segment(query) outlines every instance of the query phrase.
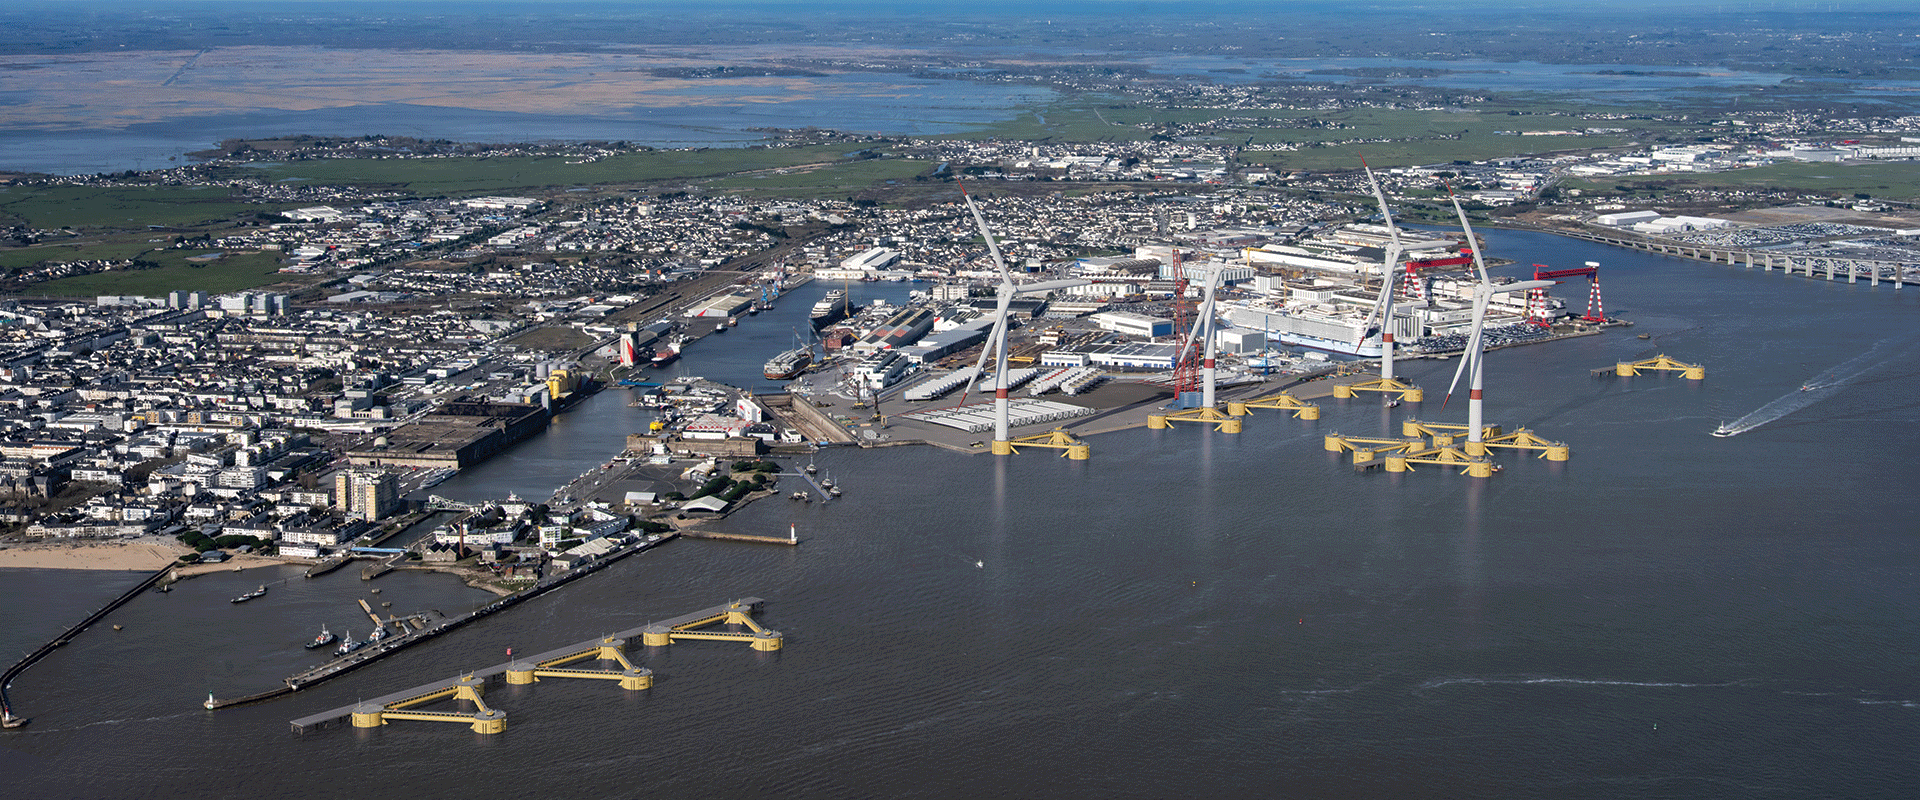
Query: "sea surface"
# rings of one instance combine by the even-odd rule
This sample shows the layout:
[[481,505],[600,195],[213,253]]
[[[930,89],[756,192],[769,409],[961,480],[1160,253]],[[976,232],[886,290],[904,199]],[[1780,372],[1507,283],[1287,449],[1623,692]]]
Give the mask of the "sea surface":
[[[404,796],[428,800],[502,793],[590,797],[1200,797],[1909,798],[1920,777],[1911,749],[1920,738],[1920,498],[1910,489],[1920,410],[1920,289],[1820,281],[1660,257],[1540,234],[1488,231],[1490,253],[1524,264],[1599,261],[1608,311],[1636,327],[1487,356],[1487,419],[1571,444],[1565,464],[1506,453],[1503,473],[1482,481],[1430,466],[1405,475],[1361,474],[1321,446],[1324,434],[1391,435],[1405,417],[1461,423],[1462,403],[1440,404],[1453,361],[1403,363],[1432,400],[1385,411],[1374,401],[1325,401],[1318,423],[1258,411],[1237,436],[1191,427],[1097,435],[1087,463],[1031,453],[1005,459],[919,447],[823,450],[817,460],[847,491],[836,503],[757,502],[724,521],[730,531],[800,534],[799,548],[681,539],[556,592],[287,699],[209,714],[199,701],[264,689],[309,660],[299,646],[322,624],[352,628],[360,598],[450,612],[487,599],[444,576],[395,574],[364,585],[350,569],[307,583],[272,570],[207,576],[135,602],[28,671],[10,689],[30,727],[0,735],[5,796],[83,798]],[[788,636],[775,654],[710,642],[636,652],[660,677],[652,691],[629,693],[597,680],[489,687],[488,701],[508,714],[501,736],[420,721],[292,735],[286,721],[503,660],[506,648],[551,648],[748,595],[767,599],[763,621]],[[549,432],[436,489],[447,496],[543,495],[616,452],[644,414],[609,389],[560,419]],[[136,579],[135,574],[0,571],[1,645],[23,651]],[[791,341],[778,315],[798,314],[829,286],[810,285],[782,300],[783,308],[688,348],[685,370],[731,375]],[[1589,371],[1660,353],[1706,365],[1706,379],[1592,377]],[[1840,385],[1731,439],[1708,432],[1779,401],[1822,374]],[[274,580],[267,597],[237,606],[227,598]]]
[[508,112],[400,103],[377,103],[311,110],[259,109],[250,113],[201,114],[127,126],[84,129],[0,129],[0,169],[71,175],[168,168],[192,163],[184,154],[214,147],[224,139],[300,135],[357,136],[375,134],[486,143],[569,141],[625,141],[663,148],[740,146],[765,141],[765,134],[748,129],[818,127],[858,133],[922,136],[959,132],[1017,116],[1021,108],[1046,102],[1056,95],[1051,89],[857,72],[816,79],[835,90],[830,103],[814,97],[769,102],[762,96],[747,100],[730,96],[745,90],[721,86],[688,91],[684,106],[635,106],[622,113],[570,115]]
[[[741,146],[766,140],[755,128],[821,128],[895,136],[922,136],[966,132],[1039,108],[1061,96],[1050,88],[864,72],[811,77],[827,95],[769,100],[764,87],[714,84],[686,88],[681,105],[639,105],[578,114],[516,112],[387,101],[305,110],[261,107],[248,112],[175,113],[157,105],[144,113],[170,115],[159,121],[117,126],[109,114],[98,127],[56,128],[0,124],[0,170],[73,175],[166,168],[192,163],[185,153],[208,149],[225,139],[307,134],[349,136],[380,134],[466,142],[625,141],[665,148]],[[1571,65],[1530,62],[1434,61],[1394,58],[1255,59],[1212,55],[1143,53],[1110,59],[1140,64],[1156,74],[1201,76],[1226,84],[1286,78],[1315,82],[1383,84],[1532,94],[1603,105],[1632,105],[1687,100],[1714,100],[1745,89],[1768,87],[1813,101],[1848,96],[1881,114],[1915,114],[1920,81],[1822,79],[1808,82],[1786,74],[1713,67],[1683,68],[1642,65]],[[1316,73],[1323,70],[1361,69],[1445,69],[1442,75],[1379,78]],[[1017,59],[1030,54],[984,47],[984,52]],[[5,102],[0,102],[0,123],[6,123]]]

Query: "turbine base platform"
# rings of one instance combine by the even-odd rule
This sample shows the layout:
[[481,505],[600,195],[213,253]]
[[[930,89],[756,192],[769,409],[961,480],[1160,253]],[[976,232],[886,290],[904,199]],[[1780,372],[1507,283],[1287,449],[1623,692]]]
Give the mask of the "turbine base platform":
[[1537,436],[1527,429],[1521,428],[1511,433],[1488,438],[1481,443],[1487,449],[1540,450],[1540,458],[1561,463],[1570,459],[1570,447],[1563,443],[1546,440]]
[[1324,450],[1331,452],[1351,451],[1354,465],[1362,465],[1378,461],[1383,453],[1403,453],[1424,446],[1424,442],[1418,439],[1399,439],[1368,437],[1349,437],[1335,433],[1324,436]]
[[1172,427],[1172,422],[1188,422],[1214,425],[1217,431],[1232,434],[1242,432],[1242,421],[1236,416],[1225,413],[1214,407],[1202,407],[1161,415],[1148,415],[1148,429],[1164,429]]
[[1338,399],[1352,399],[1360,392],[1369,392],[1393,395],[1396,400],[1416,403],[1424,401],[1424,393],[1421,388],[1390,378],[1378,378],[1351,384],[1335,386],[1333,396]]
[[[1451,447],[1461,445],[1471,430],[1469,425],[1423,422],[1413,418],[1402,421],[1402,435],[1408,437],[1428,437],[1435,448]],[[1482,425],[1482,440],[1498,438],[1502,435],[1502,428],[1498,425]]]
[[[994,454],[1008,455],[1017,454],[1022,447],[1033,447],[1062,450],[1061,456],[1073,460],[1088,460],[1090,456],[1090,446],[1062,428],[1047,433],[1015,438],[1004,442],[994,441]],[[1000,451],[1003,444],[1006,452]]]
[[1445,447],[1423,450],[1414,450],[1386,455],[1375,463],[1356,464],[1356,469],[1363,470],[1372,466],[1381,466],[1386,472],[1395,473],[1411,472],[1415,464],[1459,467],[1467,476],[1481,478],[1490,477],[1499,470],[1498,466],[1484,456],[1473,456],[1461,448]]
[[[1670,358],[1663,354],[1651,359],[1633,362],[1618,362],[1612,371],[1615,375],[1621,377],[1632,377],[1641,375],[1642,371],[1655,371],[1678,372],[1682,378],[1689,380],[1704,380],[1704,366],[1688,364]],[[1597,375],[1607,371],[1602,369],[1593,371]]]
[[1317,405],[1303,401],[1285,392],[1245,401],[1230,402],[1227,407],[1227,414],[1235,416],[1247,416],[1252,409],[1275,409],[1291,412],[1296,419],[1312,421],[1319,419],[1320,411]]

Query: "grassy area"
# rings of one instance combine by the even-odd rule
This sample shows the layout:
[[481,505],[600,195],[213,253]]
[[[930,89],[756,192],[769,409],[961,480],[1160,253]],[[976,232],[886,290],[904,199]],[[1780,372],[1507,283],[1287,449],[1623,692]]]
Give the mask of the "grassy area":
[[225,220],[246,212],[278,210],[276,206],[267,206],[233,201],[231,191],[224,187],[131,186],[127,187],[54,186],[40,187],[17,187],[0,187],[0,213],[25,225],[42,228],[143,225],[190,226]]
[[[1708,186],[1760,187],[1840,194],[1844,196],[1861,193],[1894,200],[1920,200],[1920,162],[1894,162],[1854,165],[1819,163],[1789,162],[1751,169],[1699,175],[1660,176],[1657,181],[1677,187]],[[1608,190],[1616,183],[1632,185],[1646,179],[1625,178],[1603,184]]]
[[149,241],[158,237],[145,232],[106,237],[94,237],[46,243],[27,247],[0,248],[0,270],[9,272],[43,261],[73,261],[89,259],[128,259],[162,244]]
[[[994,138],[1016,141],[1058,140],[1083,142],[1102,141],[1141,141],[1150,137],[1152,132],[1134,126],[1150,119],[1165,119],[1166,113],[1128,107],[1123,99],[1094,96],[1059,101],[1020,115],[1014,119],[989,125],[975,132],[950,136],[944,138],[967,140]],[[1193,120],[1210,119],[1230,114],[1222,111],[1201,111]]]
[[250,168],[270,180],[295,180],[319,184],[397,187],[421,196],[458,195],[618,183],[640,183],[727,175],[731,173],[845,160],[845,154],[857,148],[848,145],[785,148],[713,148],[701,150],[641,152],[610,157],[591,163],[569,163],[565,157],[526,157],[414,159],[335,159],[304,161]]
[[837,163],[816,168],[768,171],[726,177],[709,182],[706,186],[718,190],[741,190],[774,189],[783,190],[810,189],[841,193],[848,189],[863,188],[891,182],[907,182],[917,175],[929,174],[936,165],[927,160],[871,159],[862,161]]
[[60,296],[125,295],[159,296],[176,289],[201,290],[216,293],[238,291],[280,282],[289,277],[276,272],[281,265],[281,254],[273,251],[233,254],[208,263],[188,262],[186,257],[204,254],[197,250],[167,250],[149,254],[148,258],[164,265],[157,268],[133,271],[116,271],[65,278],[36,285],[31,289],[32,293]]

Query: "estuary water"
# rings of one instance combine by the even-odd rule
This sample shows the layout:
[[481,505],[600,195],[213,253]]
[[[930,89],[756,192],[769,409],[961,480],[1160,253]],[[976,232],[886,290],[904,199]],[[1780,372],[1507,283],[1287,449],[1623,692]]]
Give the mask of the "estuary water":
[[[631,797],[1205,797],[1907,798],[1920,778],[1911,750],[1920,737],[1920,537],[1911,458],[1920,411],[1920,366],[1895,341],[1821,399],[1729,439],[1708,435],[1911,329],[1920,293],[1655,257],[1539,234],[1487,231],[1491,253],[1524,264],[1599,261],[1609,310],[1637,327],[1487,356],[1488,419],[1572,445],[1564,465],[1508,454],[1494,479],[1472,480],[1435,467],[1404,475],[1360,474],[1321,447],[1323,434],[1387,435],[1407,416],[1460,423],[1464,407],[1439,408],[1451,361],[1409,361],[1402,370],[1434,399],[1385,411],[1372,401],[1325,401],[1318,423],[1258,411],[1238,436],[1187,427],[1096,436],[1088,463],[1033,453],[1002,459],[914,447],[824,450],[818,460],[848,492],[833,504],[761,501],[727,519],[729,530],[800,534],[800,548],[679,540],[517,608],[285,700],[208,714],[197,705],[210,688],[225,696],[269,687],[298,663],[316,622],[348,624],[366,590],[349,572],[234,607],[224,599],[259,582],[254,573],[212,576],[136,600],[113,618],[125,631],[91,630],[16,680],[12,697],[35,722],[0,739],[9,797],[470,797],[482,793]],[[489,688],[489,702],[508,713],[504,735],[418,722],[290,735],[287,720],[503,660],[505,648],[551,648],[750,594],[768,599],[763,621],[788,635],[782,652],[698,642],[638,653],[661,676],[654,690],[630,694],[598,680]],[[618,450],[624,398],[608,390],[494,465],[531,453],[576,464],[556,480],[532,470],[473,471],[441,486],[446,494],[517,488],[532,497]],[[24,649],[133,576],[0,572],[9,647]],[[476,601],[444,576],[381,577],[396,610]],[[1590,377],[1590,370],[1659,353],[1706,365],[1707,379]],[[757,318],[688,350],[687,370],[748,341]]]

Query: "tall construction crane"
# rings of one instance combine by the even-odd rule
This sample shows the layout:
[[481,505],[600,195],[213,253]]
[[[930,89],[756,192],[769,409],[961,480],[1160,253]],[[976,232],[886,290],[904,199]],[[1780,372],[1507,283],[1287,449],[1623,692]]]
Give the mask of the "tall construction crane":
[[1189,282],[1182,264],[1179,250],[1176,246],[1172,251],[1172,268],[1174,280],[1174,300],[1176,352],[1173,368],[1174,406],[1185,408],[1199,388],[1200,360],[1199,348],[1193,346],[1200,331],[1200,320],[1191,318],[1186,296]]

